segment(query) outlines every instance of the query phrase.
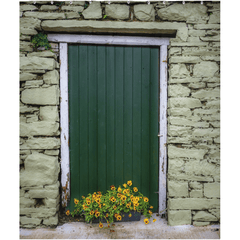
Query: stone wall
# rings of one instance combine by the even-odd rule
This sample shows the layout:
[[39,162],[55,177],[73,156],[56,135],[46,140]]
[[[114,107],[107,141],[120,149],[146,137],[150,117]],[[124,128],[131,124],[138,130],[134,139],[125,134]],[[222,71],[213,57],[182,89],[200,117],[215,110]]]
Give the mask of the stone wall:
[[157,1],[150,4],[135,2],[128,3],[119,1],[109,4],[103,1],[90,3],[82,1],[65,2],[37,1],[20,2],[20,226],[29,227],[57,225],[60,205],[60,166],[59,87],[59,59],[58,44],[50,43],[52,47],[51,51],[42,48],[34,49],[30,39],[39,32],[49,33],[54,32],[78,32],[78,23],[90,24],[84,31],[89,32],[93,31],[92,24],[99,24],[102,28],[101,32],[110,32],[103,27],[108,24],[124,29],[124,23],[129,22],[136,25],[143,22],[148,22],[150,31],[152,26],[165,26],[166,33],[171,32],[172,26],[176,26],[177,32],[176,37],[170,39],[168,58],[169,73],[168,90],[168,163],[167,186],[167,216],[169,225],[191,224],[199,226],[220,222],[220,2],[186,2],[184,5],[180,2],[169,1],[165,3]]

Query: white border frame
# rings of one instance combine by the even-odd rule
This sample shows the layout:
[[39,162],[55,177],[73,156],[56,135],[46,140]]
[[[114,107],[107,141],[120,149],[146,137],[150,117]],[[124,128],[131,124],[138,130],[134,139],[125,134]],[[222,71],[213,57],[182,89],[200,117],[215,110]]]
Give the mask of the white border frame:
[[160,73],[160,78],[159,115],[159,150],[159,214],[163,214],[166,209],[166,189],[167,181],[166,183],[167,157],[167,78],[167,47],[169,44],[169,38],[150,37],[116,36],[94,35],[59,34],[48,34],[48,40],[52,42],[60,42],[60,93],[61,97],[60,108],[61,143],[61,182],[63,190],[62,191],[62,206],[67,207],[67,201],[70,197],[70,175],[69,142],[69,128],[68,105],[68,43],[96,44],[119,45],[130,45],[153,46],[158,46],[160,49],[160,61],[159,65]]

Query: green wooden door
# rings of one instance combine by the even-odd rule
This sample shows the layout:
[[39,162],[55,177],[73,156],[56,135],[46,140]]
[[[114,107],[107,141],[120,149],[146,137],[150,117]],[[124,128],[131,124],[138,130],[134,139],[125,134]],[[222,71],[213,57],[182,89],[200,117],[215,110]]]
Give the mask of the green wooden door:
[[106,191],[112,185],[117,186],[131,180],[141,193],[147,196],[154,207],[155,212],[158,208],[158,127],[159,72],[158,67],[159,49],[150,47],[69,45],[68,49],[69,77],[69,100],[70,174],[71,200],[69,204],[70,211],[74,206],[73,199],[98,191]]

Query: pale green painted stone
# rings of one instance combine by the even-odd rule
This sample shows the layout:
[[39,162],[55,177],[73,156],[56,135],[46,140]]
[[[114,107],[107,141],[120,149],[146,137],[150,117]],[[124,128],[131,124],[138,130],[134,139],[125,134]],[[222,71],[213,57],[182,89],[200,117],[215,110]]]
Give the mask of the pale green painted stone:
[[46,218],[50,217],[55,216],[57,209],[55,208],[43,208],[45,207],[37,208],[21,208],[20,206],[20,215],[31,215],[31,218]]
[[62,8],[62,11],[70,11],[77,12],[81,12],[85,9],[84,8],[83,6],[62,6],[61,10]]
[[202,198],[203,196],[202,190],[192,190],[190,193],[190,197],[193,198]]
[[41,87],[39,86],[43,85],[43,80],[34,80],[30,81],[26,81],[25,86],[23,87],[28,88],[32,88]]
[[39,33],[34,29],[30,28],[28,28],[20,27],[20,34],[31,35],[35,35]]
[[195,175],[190,173],[182,173],[181,171],[177,172],[173,171],[172,172],[168,172],[168,179],[176,180],[193,181],[209,182],[213,182],[213,178],[212,177]]
[[181,225],[190,225],[191,223],[191,211],[189,210],[180,210],[176,211],[172,210],[169,210],[168,213],[168,225],[172,226]]
[[220,29],[220,24],[195,24],[194,27],[194,29],[201,29],[199,30],[203,29],[207,29],[205,30],[211,29],[209,30],[216,29]]
[[52,208],[56,208],[60,201],[60,194],[57,198],[53,199],[49,198],[45,198],[43,201],[44,205],[47,207]]
[[36,80],[37,76],[38,75],[30,73],[24,72],[23,71],[20,75],[20,81],[35,80]]
[[219,70],[219,67],[217,63],[209,61],[206,61],[199,63],[194,66],[193,71],[193,76],[198,77],[213,77],[215,73]]
[[206,22],[207,18],[206,15],[207,11],[207,7],[203,5],[199,4],[185,3],[187,4],[174,4],[168,7],[160,9],[157,12],[158,15],[161,19],[169,21],[185,21],[189,20],[191,22]]
[[206,30],[189,30],[189,36],[198,37],[207,35],[206,34]]
[[21,12],[26,11],[34,11],[39,9],[37,7],[33,5],[26,4],[24,5],[20,5],[20,10]]
[[51,70],[55,69],[55,60],[50,58],[35,57],[35,56],[33,57],[21,57],[20,60],[20,69],[23,70],[34,70],[32,69],[41,70]]
[[201,211],[197,212],[193,217],[193,220],[198,221],[211,221],[209,222],[214,221],[218,221],[218,219],[216,217],[209,213],[205,211]]
[[82,14],[85,20],[86,19],[101,19],[102,17],[102,10],[100,2],[91,2],[93,3],[89,4],[88,8],[83,11]]
[[[71,3],[72,5],[83,6],[85,5],[85,1],[71,1]],[[70,3],[70,1],[67,1],[64,3],[69,5]]]
[[209,99],[220,98],[220,88],[214,88],[212,89],[206,89],[208,90],[202,89],[197,91],[193,93],[192,92],[192,96],[195,98],[204,99]]
[[168,128],[168,135],[171,136],[178,136],[176,137],[182,136],[180,137],[185,136],[189,136],[192,132],[191,127],[184,127],[180,126],[170,125]]
[[213,12],[213,14],[211,14],[208,22],[210,24],[220,23],[220,12]]
[[30,57],[34,57],[32,56],[39,57],[54,58],[56,61],[57,59],[57,58],[56,54],[50,51],[45,51],[41,52],[33,52],[28,54],[27,56]]
[[199,78],[188,77],[178,78],[171,78],[170,76],[169,82],[170,84],[175,83],[198,83],[203,79]]
[[207,198],[212,198],[217,197],[215,198],[220,198],[220,183],[216,182],[212,183],[204,183],[204,196],[209,197]]
[[57,190],[48,190],[45,189],[41,190],[29,190],[29,196],[32,198],[49,198],[53,199],[58,197],[59,196],[59,192],[58,188]]
[[59,138],[51,137],[43,138],[40,137],[36,138],[30,138],[23,142],[24,143],[20,145],[20,149],[22,150],[27,149],[59,149],[60,147],[60,140]]
[[21,100],[23,103],[30,104],[35,105],[33,104],[42,105],[58,105],[59,103],[59,89],[57,86],[53,85],[53,86],[45,88],[39,88],[27,89],[23,90],[21,96]]
[[180,159],[169,159],[168,166],[168,171],[169,173],[174,172],[172,173],[177,172],[183,171],[182,170],[182,169],[184,166],[184,161]]
[[21,137],[26,136],[55,136],[60,135],[59,128],[59,123],[55,122],[45,121],[37,121],[39,122],[24,123],[20,123],[20,135]]
[[219,199],[215,199],[197,198],[170,198],[168,201],[168,205],[170,210],[180,209],[193,210],[200,210],[218,208],[220,207],[220,201]]
[[192,56],[188,57],[190,56],[174,56],[169,59],[169,63],[197,63],[201,62],[201,59],[198,57]]
[[40,7],[40,11],[54,11],[58,9],[58,6],[54,5],[43,5]]
[[200,137],[198,136],[205,137],[203,136],[212,137],[216,137],[220,136],[220,129],[217,129],[210,128],[206,129],[195,129],[192,134],[194,136]]
[[172,64],[170,67],[169,71],[169,75],[171,78],[176,77],[180,78],[181,77],[186,77],[190,76],[190,72],[187,69],[185,64]]
[[59,150],[46,150],[45,149],[44,154],[52,156],[58,156],[59,154]]
[[[54,184],[58,179],[58,174],[60,170],[59,164],[58,161],[58,157],[45,155],[46,154],[37,153],[33,153],[35,154],[28,155],[28,156],[25,160],[24,164],[25,166],[25,170],[21,172],[20,177],[20,185],[21,187],[32,186],[36,186],[50,184]],[[29,190],[29,197],[34,198],[43,198],[45,197],[39,195],[38,197],[31,195]],[[55,197],[50,197],[53,198]]]
[[182,50],[181,52],[181,48],[177,47],[174,47],[170,48],[168,52],[169,56],[174,55],[181,54]]
[[29,52],[33,51],[33,44],[31,42],[21,41],[20,42],[20,50],[22,51]]
[[48,218],[49,219],[44,219],[43,222],[43,224],[49,226],[53,226],[54,225],[55,227],[58,223],[58,217],[56,214],[56,216]]
[[20,223],[24,225],[28,224],[39,225],[40,225],[40,224],[42,220],[43,219],[30,217],[22,216],[20,218]]
[[203,187],[201,183],[197,182],[191,182],[193,181],[189,182],[189,187],[193,189],[202,189]]
[[208,211],[213,215],[217,217],[218,221],[220,218],[220,209],[209,209]]
[[32,29],[41,30],[41,20],[40,20],[36,18],[28,17],[23,17],[25,18],[21,18],[20,21],[20,28],[27,28]]
[[54,71],[49,71],[43,75],[43,79],[46,84],[59,84],[59,72],[56,70],[52,70]]
[[210,222],[204,222],[194,221],[193,224],[193,226],[198,227],[210,225]]
[[78,12],[65,12],[66,18],[69,19],[80,18],[80,16]]
[[201,127],[209,127],[209,123],[208,122],[200,121],[199,120],[201,119],[196,119],[196,120],[188,118],[177,117],[173,117],[169,116],[168,119],[169,123],[172,125],[184,126]]
[[207,151],[202,149],[194,149],[180,148],[173,146],[169,146],[168,149],[168,157],[171,158],[182,158],[180,157],[186,158],[203,159],[203,158]]
[[170,197],[188,197],[188,182],[182,182],[168,181],[168,193]]
[[190,88],[195,89],[205,88],[206,87],[206,83],[204,82],[200,82],[198,83],[191,83],[187,86]]
[[182,84],[177,84],[175,85],[170,85],[168,89],[168,96],[172,96],[176,97],[179,96],[184,97],[189,96],[190,92],[191,92],[189,88],[185,86],[180,85]]
[[24,197],[21,197],[19,198],[20,202],[20,206],[25,207],[34,207],[35,203],[35,200],[33,199],[28,198]]
[[188,117],[192,115],[192,113],[190,109],[191,108],[172,108],[168,109],[168,112],[170,116],[183,116]]
[[154,21],[155,19],[155,12],[154,8],[152,4],[147,5],[145,4],[136,4],[138,5],[134,5],[134,14],[136,17],[138,19],[142,21]]
[[105,7],[105,14],[108,15],[106,16],[114,19],[125,20],[123,19],[128,19],[129,17],[130,10],[129,6],[120,4],[107,4]]
[[56,106],[43,106],[45,107],[40,107],[40,112],[39,116],[42,122],[43,121],[49,121],[53,122],[55,121],[59,121],[58,107]]
[[30,17],[40,19],[47,20],[51,20],[55,19],[53,20],[65,19],[65,17],[64,13],[50,12],[25,12],[24,15],[26,17]]
[[210,42],[216,42],[220,41],[220,35],[216,35],[218,36],[211,36],[201,37],[199,38],[203,41]]

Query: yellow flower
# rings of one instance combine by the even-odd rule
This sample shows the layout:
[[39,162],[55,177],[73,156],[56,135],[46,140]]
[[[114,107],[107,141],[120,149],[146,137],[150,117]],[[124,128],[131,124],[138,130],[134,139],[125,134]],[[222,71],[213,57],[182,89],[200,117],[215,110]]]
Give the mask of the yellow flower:
[[139,203],[137,202],[133,204],[135,205],[134,206],[138,207],[139,205]]
[[93,215],[94,213],[93,209],[91,212],[90,210],[90,215]]
[[101,204],[97,205],[100,207],[98,208],[101,208]]
[[144,201],[147,202],[149,201],[147,197],[144,197]]
[[113,185],[110,186],[111,190],[115,190],[115,186]]
[[101,229],[103,226],[103,225],[100,221],[99,226]]
[[129,208],[130,206],[129,202],[127,205],[126,203],[126,207]]
[[149,210],[149,213],[152,214],[152,211]]
[[100,212],[97,211],[95,214],[96,217],[99,217],[100,213]]
[[114,217],[117,218],[118,214],[116,213],[115,212]]
[[153,209],[153,206],[150,206],[150,209]]
[[130,186],[132,185],[132,181],[130,180],[126,183]]
[[70,215],[70,210],[67,210],[66,213],[67,216]]
[[112,208],[115,210],[117,209],[116,205]]
[[121,198],[121,195],[123,194],[119,193],[117,195],[118,198]]
[[153,219],[153,222],[157,221],[155,220],[157,219]]
[[133,214],[129,214],[129,219],[132,215]]
[[122,190],[119,186],[118,188],[118,192],[121,192]]
[[82,196],[82,199],[86,198],[84,197],[86,196]]
[[137,189],[139,188],[135,187],[133,188],[134,192],[137,192],[139,190]]
[[127,184],[125,183],[123,185],[125,189],[127,186]]
[[123,192],[125,195],[127,193],[127,189],[124,189]]
[[117,221],[120,221],[122,218],[119,214],[117,217]]
[[106,213],[106,217],[108,217],[108,213]]
[[90,205],[91,201],[89,200],[90,201],[86,201],[87,205]]
[[[126,189],[126,192],[129,194],[130,193],[130,189]],[[128,195],[128,196],[129,196],[130,195]]]
[[96,198],[95,200],[98,204],[99,202],[100,204],[101,200],[100,198]]
[[149,222],[149,221],[146,217],[144,220],[145,225],[146,224],[150,223]]
[[74,201],[75,204],[78,204],[79,200],[75,198]]
[[123,195],[122,197],[121,195],[121,200],[124,201],[125,201],[127,197]]

